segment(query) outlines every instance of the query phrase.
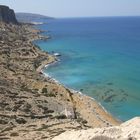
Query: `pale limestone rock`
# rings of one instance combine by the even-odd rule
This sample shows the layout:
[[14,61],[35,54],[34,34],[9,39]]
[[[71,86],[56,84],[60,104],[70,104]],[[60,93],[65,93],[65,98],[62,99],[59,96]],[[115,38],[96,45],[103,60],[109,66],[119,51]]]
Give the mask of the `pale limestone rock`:
[[137,117],[124,123],[119,126],[110,127],[102,128],[98,128],[85,130],[75,131],[68,131],[52,139],[53,140],[139,140],[140,138],[140,117]]

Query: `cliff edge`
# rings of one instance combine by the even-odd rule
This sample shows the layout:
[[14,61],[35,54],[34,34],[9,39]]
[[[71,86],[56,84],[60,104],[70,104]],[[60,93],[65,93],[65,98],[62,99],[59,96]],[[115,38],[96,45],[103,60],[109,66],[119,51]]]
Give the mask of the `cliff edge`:
[[0,21],[7,23],[18,24],[18,22],[15,15],[14,10],[10,9],[8,6],[0,5]]
[[62,134],[54,138],[53,140],[65,140],[67,137],[67,140],[139,140],[140,138],[140,117],[137,117],[124,123],[119,126],[110,127],[104,128],[98,128],[85,130],[73,131],[69,131]]

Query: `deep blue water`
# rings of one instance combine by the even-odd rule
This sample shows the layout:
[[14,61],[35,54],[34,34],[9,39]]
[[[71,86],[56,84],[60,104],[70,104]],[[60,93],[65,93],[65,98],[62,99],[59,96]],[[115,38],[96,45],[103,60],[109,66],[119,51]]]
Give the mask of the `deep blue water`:
[[53,77],[58,80],[62,83],[69,87],[77,90],[81,90],[83,93],[88,95],[94,98],[99,102],[112,114],[119,119],[123,120],[127,120],[135,116],[140,115],[140,17],[112,17],[108,18],[80,18],[62,19],[48,20],[48,24],[39,25],[38,27],[43,30],[47,30],[46,34],[52,37],[49,41],[38,41],[37,43],[43,50],[51,52],[59,52],[62,56],[58,59],[62,60],[60,62],[50,67],[46,70],[43,70],[48,73]]

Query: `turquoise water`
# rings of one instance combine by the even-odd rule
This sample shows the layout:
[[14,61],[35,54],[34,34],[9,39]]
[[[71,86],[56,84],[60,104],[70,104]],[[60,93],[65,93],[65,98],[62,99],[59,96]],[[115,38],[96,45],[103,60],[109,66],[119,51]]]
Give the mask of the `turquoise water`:
[[44,34],[50,35],[52,38],[47,41],[38,41],[37,43],[43,50],[51,52],[57,52],[61,54],[59,58],[61,61],[50,67],[46,70],[45,68],[44,71],[67,86],[74,89],[81,91],[86,94],[94,98],[99,102],[111,113],[116,117],[124,121],[136,116],[140,115],[140,17],[112,17],[108,18],[86,18],[62,19],[48,20],[48,24],[39,25],[38,28],[48,31]]

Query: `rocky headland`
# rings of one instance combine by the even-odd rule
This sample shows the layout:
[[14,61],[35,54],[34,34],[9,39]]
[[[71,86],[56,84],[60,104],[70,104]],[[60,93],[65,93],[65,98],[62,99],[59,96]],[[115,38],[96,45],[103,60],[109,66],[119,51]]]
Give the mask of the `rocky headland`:
[[16,17],[19,22],[28,23],[26,22],[31,23],[36,22],[37,24],[37,21],[42,21],[50,19],[54,19],[51,17],[38,14],[28,13],[16,13]]
[[[32,139],[38,140],[45,139],[50,140],[62,133],[66,131],[75,130],[80,130],[92,128],[110,127],[121,124],[115,119],[98,104],[95,100],[91,98],[69,89],[65,87],[49,77],[45,77],[41,70],[44,66],[52,63],[58,61],[55,57],[46,52],[41,51],[38,46],[34,45],[32,42],[39,39],[48,39],[40,35],[40,31],[36,29],[32,28],[32,26],[24,24],[16,25],[10,19],[7,21],[1,19],[0,26],[0,100],[0,139],[2,140],[6,139],[19,140],[34,140]],[[0,15],[3,15],[3,11],[1,14]]]
[[6,23],[18,24],[18,22],[15,15],[14,10],[10,9],[8,6],[0,5],[0,21],[2,21]]

